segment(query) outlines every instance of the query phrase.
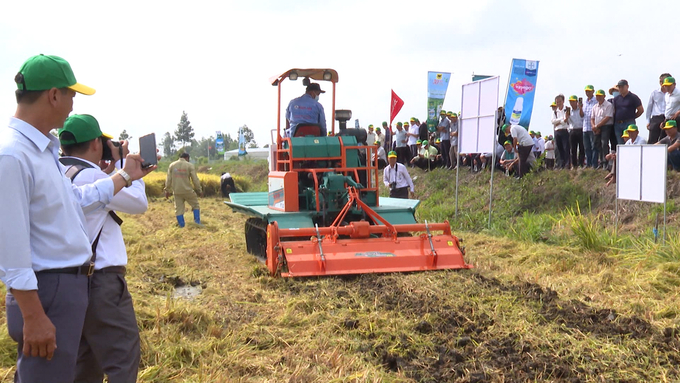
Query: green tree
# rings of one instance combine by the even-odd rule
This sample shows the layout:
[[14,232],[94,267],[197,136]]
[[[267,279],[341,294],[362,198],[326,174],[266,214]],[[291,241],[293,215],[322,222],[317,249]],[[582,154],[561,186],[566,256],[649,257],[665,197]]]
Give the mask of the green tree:
[[245,143],[247,147],[251,147],[248,145],[252,142],[254,142],[254,134],[250,128],[246,125],[245,124],[242,128],[243,134],[245,139]]
[[176,151],[174,149],[174,140],[172,136],[169,132],[166,132],[162,141],[161,144],[163,147],[163,151],[165,158],[169,158],[174,155]]
[[184,110],[177,126],[177,128],[174,134],[175,141],[181,142],[183,149],[187,143],[192,143],[194,136],[194,132],[188,117],[187,113]]
[[254,140],[253,140],[248,144],[248,148],[257,148],[258,146],[256,141]]
[[125,129],[120,133],[119,138],[119,140],[128,140],[132,139],[132,136],[131,136],[127,133]]

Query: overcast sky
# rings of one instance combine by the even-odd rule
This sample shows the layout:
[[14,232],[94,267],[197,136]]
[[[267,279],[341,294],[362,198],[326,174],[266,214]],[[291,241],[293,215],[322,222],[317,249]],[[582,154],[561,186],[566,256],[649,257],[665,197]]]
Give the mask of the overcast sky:
[[[124,129],[135,138],[148,133],[174,132],[183,110],[187,113],[198,138],[214,135],[217,130],[236,136],[239,125],[248,124],[260,146],[269,141],[269,131],[276,128],[276,90],[267,79],[291,68],[333,68],[339,72],[336,109],[351,109],[364,127],[389,119],[390,88],[406,102],[396,121],[426,117],[428,70],[453,73],[443,109],[460,111],[461,85],[470,82],[472,73],[502,76],[499,104],[503,104],[512,57],[540,61],[535,105],[530,127],[547,135],[551,130],[549,104],[557,93],[582,95],[586,83],[606,90],[623,77],[629,81],[631,91],[639,95],[645,106],[652,90],[658,87],[658,77],[662,72],[680,73],[679,33],[674,26],[680,10],[680,1],[575,1],[569,2],[489,0],[465,1],[353,1],[161,1],[45,1],[0,1],[0,110],[8,117],[15,113],[14,76],[26,58],[39,53],[58,55],[69,61],[79,82],[97,89],[95,96],[76,96],[73,113],[93,114],[104,130],[116,136]],[[283,104],[304,92],[301,81],[284,83]],[[331,96],[328,92],[320,97],[330,120]],[[637,122],[646,135],[644,114]],[[330,83],[321,83],[323,89],[330,89]]]

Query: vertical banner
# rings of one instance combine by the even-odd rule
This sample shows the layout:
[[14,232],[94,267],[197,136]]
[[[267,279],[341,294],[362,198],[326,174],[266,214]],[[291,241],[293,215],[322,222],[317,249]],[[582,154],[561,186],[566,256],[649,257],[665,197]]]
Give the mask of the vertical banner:
[[428,71],[428,85],[427,124],[430,129],[435,128],[438,124],[438,118],[443,105],[451,74],[446,72],[438,72]]
[[238,156],[242,156],[247,154],[246,146],[246,142],[242,126],[240,129],[239,127],[239,147]]
[[402,108],[404,104],[404,102],[392,89],[391,93],[390,114],[390,126],[397,115]]
[[508,91],[505,106],[505,112],[506,120],[511,124],[519,124],[528,130],[533,107],[538,67],[539,62],[521,59],[513,59],[510,73]]
[[224,140],[221,131],[216,131],[216,135],[215,146],[217,154],[222,155],[225,153]]

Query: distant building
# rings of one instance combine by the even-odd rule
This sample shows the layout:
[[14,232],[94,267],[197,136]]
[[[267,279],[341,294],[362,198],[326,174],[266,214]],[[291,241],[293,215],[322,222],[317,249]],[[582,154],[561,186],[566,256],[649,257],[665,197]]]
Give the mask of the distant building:
[[225,160],[229,160],[233,157],[237,157],[240,159],[249,158],[247,159],[261,160],[265,160],[270,161],[270,148],[247,148],[247,154],[243,156],[238,156],[239,149],[235,149],[230,151],[225,152],[224,157]]

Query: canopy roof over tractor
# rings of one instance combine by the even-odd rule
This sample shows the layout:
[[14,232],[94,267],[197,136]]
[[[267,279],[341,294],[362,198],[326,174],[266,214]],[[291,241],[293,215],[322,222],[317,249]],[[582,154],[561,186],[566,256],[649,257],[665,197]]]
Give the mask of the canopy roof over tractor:
[[321,81],[330,81],[334,83],[338,83],[338,74],[335,70],[331,69],[326,69],[322,68],[316,69],[304,69],[294,68],[285,72],[280,75],[271,77],[269,80],[273,86],[277,86],[283,79],[287,78],[294,79],[289,77],[291,74],[298,75],[294,78],[303,78],[307,77],[314,80]]

